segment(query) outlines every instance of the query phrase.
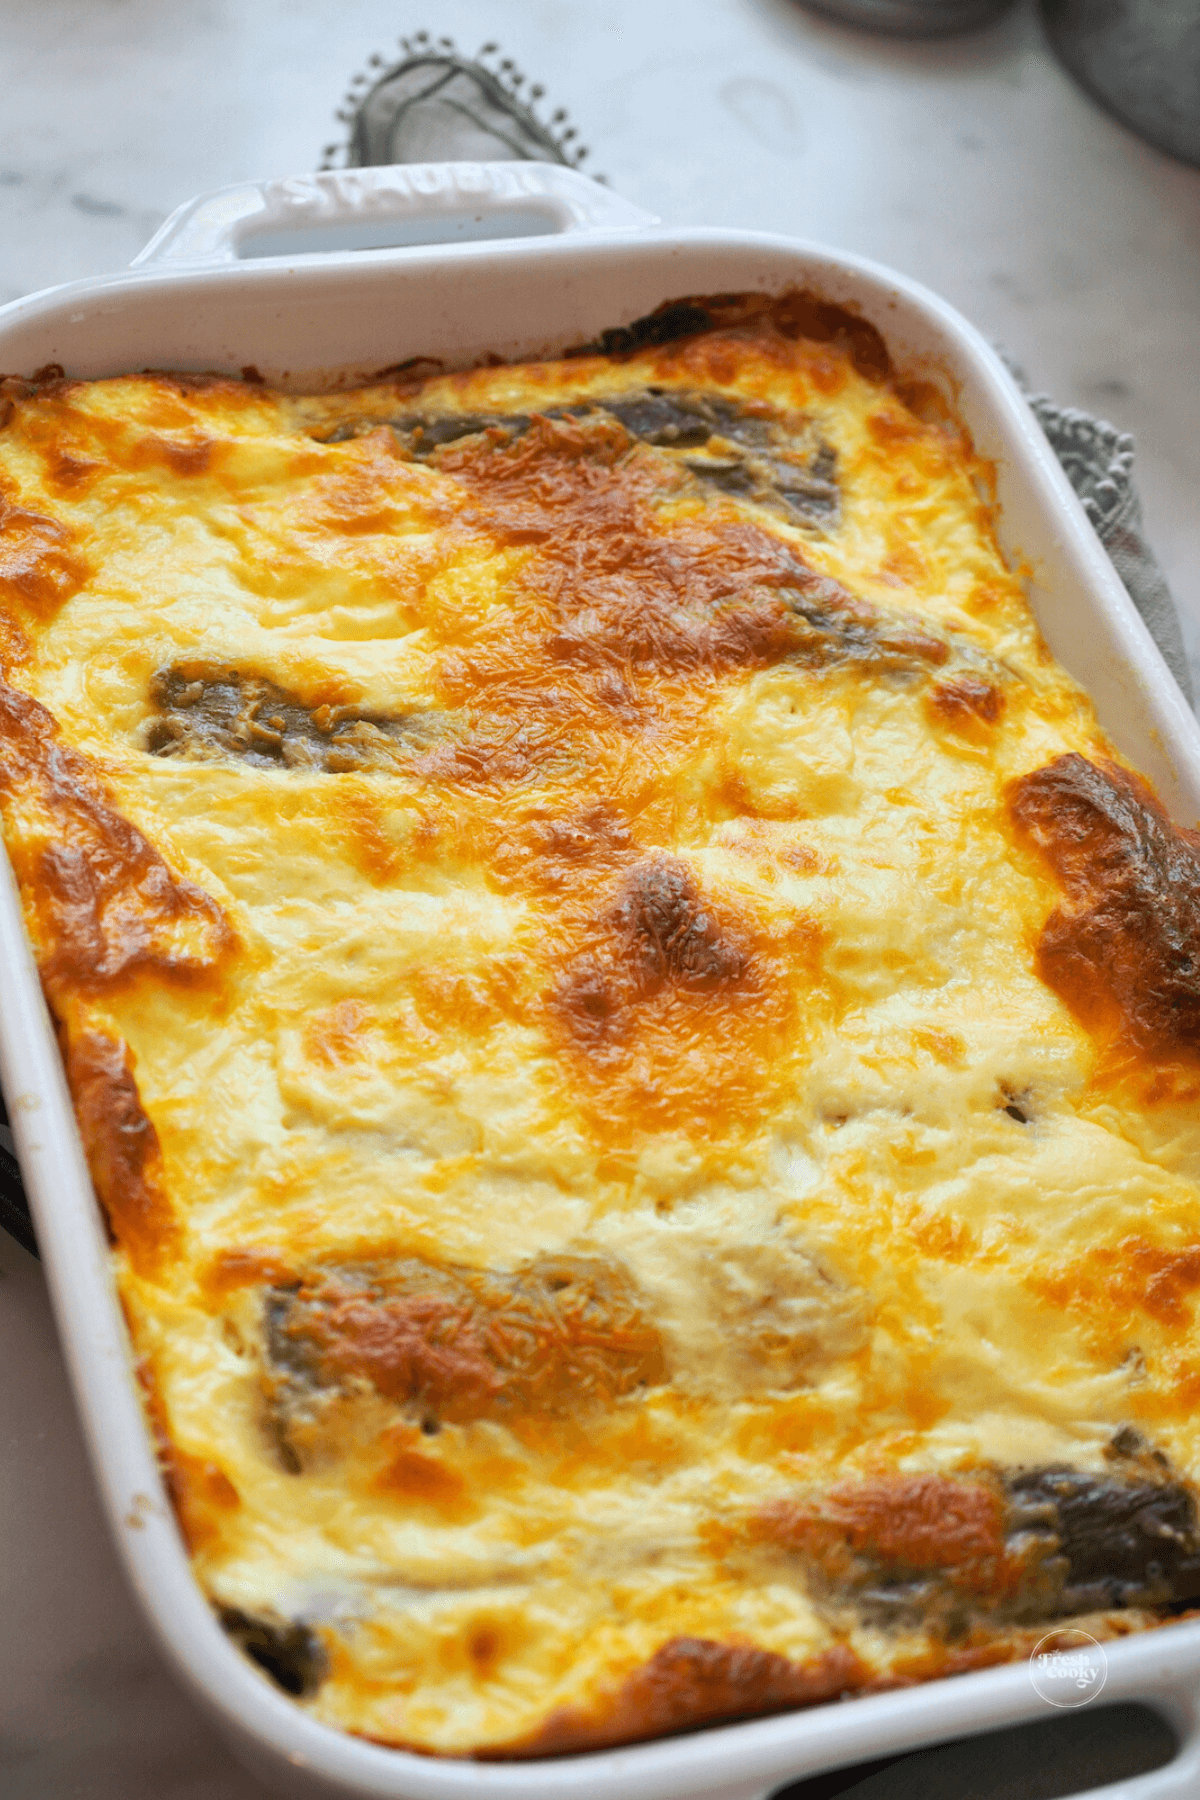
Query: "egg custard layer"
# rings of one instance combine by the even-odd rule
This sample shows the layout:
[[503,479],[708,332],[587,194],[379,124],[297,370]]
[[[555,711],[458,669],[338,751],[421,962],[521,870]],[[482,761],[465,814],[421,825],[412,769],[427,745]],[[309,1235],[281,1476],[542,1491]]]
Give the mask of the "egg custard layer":
[[962,433],[894,381],[871,329],[798,297],[677,309],[567,361],[380,382],[350,394],[285,396],[253,381],[168,375],[5,382],[0,403],[0,786],[7,842],[63,1050],[153,1429],[197,1579],[235,1641],[312,1716],[382,1742],[450,1755],[541,1756],[619,1743],[1016,1658],[1066,1620],[1102,1640],[1162,1622],[1200,1595],[1200,1351],[1200,836],[1177,828],[1098,728],[1089,700],[1052,660],[995,541],[987,471]]

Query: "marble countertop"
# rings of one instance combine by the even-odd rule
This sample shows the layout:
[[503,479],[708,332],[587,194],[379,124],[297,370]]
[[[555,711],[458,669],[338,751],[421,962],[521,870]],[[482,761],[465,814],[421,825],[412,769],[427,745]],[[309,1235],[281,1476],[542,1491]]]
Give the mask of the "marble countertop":
[[[126,264],[173,206],[202,188],[316,167],[348,77],[405,29],[451,34],[468,51],[492,37],[573,116],[598,168],[626,196],[673,221],[748,226],[819,239],[891,264],[942,292],[1022,364],[1032,384],[1135,433],[1147,526],[1177,596],[1200,692],[1200,443],[1195,420],[1200,378],[1200,175],[1144,146],[1074,89],[1047,52],[1029,2],[986,31],[942,44],[898,44],[819,21],[787,0],[444,0],[422,12],[369,0],[6,0],[0,12],[0,300]],[[207,1723],[167,1677],[120,1573],[99,1514],[37,1264],[4,1238],[0,1253],[0,1789],[7,1800],[250,1800],[265,1790],[236,1768]]]

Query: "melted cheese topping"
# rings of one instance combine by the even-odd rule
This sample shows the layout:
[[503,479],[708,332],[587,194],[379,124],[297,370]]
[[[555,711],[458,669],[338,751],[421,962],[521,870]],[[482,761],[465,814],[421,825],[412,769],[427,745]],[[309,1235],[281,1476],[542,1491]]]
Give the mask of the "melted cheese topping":
[[[197,1578],[239,1640],[319,1718],[382,1741],[454,1754],[569,1750],[1018,1655],[1072,1605],[1101,1636],[1155,1620],[1152,1572],[1136,1597],[1086,1586],[1056,1606],[1029,1599],[1030,1543],[1064,1556],[1070,1529],[1014,1515],[1014,1472],[1065,1469],[1095,1481],[1150,1442],[1184,1488],[1200,1471],[1191,1295],[1200,1283],[1200,1129],[1193,1053],[1081,1014],[1038,951],[1064,887],[1009,797],[1022,779],[1070,757],[1120,776],[1087,699],[1050,657],[994,537],[987,471],[959,431],[917,412],[845,342],[790,336],[762,321],[628,354],[478,371],[318,398],[172,376],[16,385],[0,442],[0,797],[31,931],[57,1017],[137,1355]],[[629,404],[696,394],[707,426],[653,430]]]

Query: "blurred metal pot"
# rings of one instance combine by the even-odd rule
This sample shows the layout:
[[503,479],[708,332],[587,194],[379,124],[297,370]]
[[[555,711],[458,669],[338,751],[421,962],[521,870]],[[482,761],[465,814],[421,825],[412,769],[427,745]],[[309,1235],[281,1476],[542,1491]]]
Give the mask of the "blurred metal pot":
[[1007,10],[1013,0],[800,0],[809,10],[838,21],[897,36],[926,37],[952,34],[985,24]]
[[1145,139],[1185,161],[1200,165],[1200,0],[1041,0],[1041,11],[1051,43],[1065,66],[1098,101]]

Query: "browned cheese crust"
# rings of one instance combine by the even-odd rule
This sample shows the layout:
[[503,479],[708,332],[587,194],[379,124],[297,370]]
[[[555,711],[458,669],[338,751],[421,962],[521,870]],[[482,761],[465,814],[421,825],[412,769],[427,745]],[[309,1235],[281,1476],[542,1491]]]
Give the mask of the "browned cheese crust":
[[279,394],[258,381],[159,373],[80,383],[53,369],[0,383],[0,811],[112,1252],[151,1430],[197,1578],[235,1645],[314,1717],[376,1741],[446,1756],[555,1757],[778,1712],[1011,1660],[1071,1624],[1103,1640],[1168,1622],[1199,1597],[1200,834],[1171,820],[1048,653],[999,543],[990,472],[934,386],[904,382],[872,327],[810,295],[681,300],[557,362],[440,373],[422,363],[350,393]]

